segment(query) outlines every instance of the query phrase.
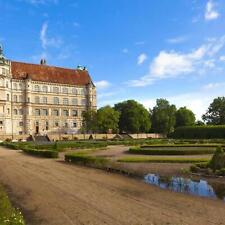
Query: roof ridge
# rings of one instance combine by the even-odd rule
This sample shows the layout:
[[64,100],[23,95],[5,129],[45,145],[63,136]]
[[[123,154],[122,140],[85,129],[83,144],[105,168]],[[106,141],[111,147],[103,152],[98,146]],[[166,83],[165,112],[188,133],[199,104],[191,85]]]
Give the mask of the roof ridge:
[[[58,66],[50,65],[47,64],[43,65],[35,63],[22,62],[18,61],[11,60],[11,62],[16,63],[24,64],[34,66],[47,67],[59,69],[70,70],[75,71],[79,71],[75,68],[70,68],[66,67],[68,68]],[[87,70],[79,70],[80,71],[83,71],[88,72]]]

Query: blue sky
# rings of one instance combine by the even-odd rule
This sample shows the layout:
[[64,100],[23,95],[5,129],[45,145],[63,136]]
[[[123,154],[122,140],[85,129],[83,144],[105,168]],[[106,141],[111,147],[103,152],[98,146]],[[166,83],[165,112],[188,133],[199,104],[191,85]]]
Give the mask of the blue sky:
[[4,45],[5,55],[12,60],[39,63],[40,58],[46,58],[49,65],[53,65],[74,68],[79,64],[87,66],[97,87],[98,97],[98,106],[111,105],[120,101],[130,99],[136,99],[148,108],[154,106],[156,98],[165,98],[178,107],[185,106],[193,110],[199,119],[214,98],[225,94],[225,0],[94,0],[0,0],[0,42]]

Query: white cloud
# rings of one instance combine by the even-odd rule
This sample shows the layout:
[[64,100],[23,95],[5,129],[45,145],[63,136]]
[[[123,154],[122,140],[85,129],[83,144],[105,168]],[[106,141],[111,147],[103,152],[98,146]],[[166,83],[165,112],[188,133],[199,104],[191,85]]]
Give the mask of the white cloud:
[[136,87],[146,86],[151,84],[155,81],[159,79],[164,79],[194,74],[196,75],[204,73],[207,70],[216,68],[216,64],[218,60],[216,62],[215,56],[225,45],[225,35],[220,38],[207,40],[207,42],[194,50],[186,53],[173,51],[166,51],[164,50],[160,51],[158,55],[152,60],[150,64],[148,73],[140,78],[135,80],[128,81],[128,85]]
[[205,14],[205,20],[213,20],[217,19],[220,15],[215,8],[215,5],[213,1],[211,0],[209,0],[206,5]]
[[[171,103],[171,104],[175,104],[177,108],[185,106],[193,111],[196,116],[197,119],[201,119],[202,115],[206,112],[210,104],[213,100],[213,99],[218,97],[219,96],[224,96],[224,93],[225,83],[212,83],[203,87],[196,91],[188,93],[186,93],[174,96],[169,96],[165,98]],[[147,108],[153,108],[155,105],[155,99],[137,99]],[[163,96],[159,96],[161,97],[156,97],[158,98],[165,97]]]
[[104,89],[108,88],[111,84],[107,81],[106,80],[102,80],[100,81],[94,82],[98,90],[99,89]]
[[47,38],[48,24],[47,22],[44,22],[41,29],[40,33],[40,37],[42,48],[45,49],[48,47],[59,47],[62,43],[61,39],[53,37],[49,38],[48,36]]
[[180,36],[178,37],[167,39],[167,42],[172,44],[185,43],[183,42],[187,41],[188,38],[185,36]]
[[144,53],[140,54],[138,57],[137,64],[140,65],[144,63],[147,59],[147,55]]

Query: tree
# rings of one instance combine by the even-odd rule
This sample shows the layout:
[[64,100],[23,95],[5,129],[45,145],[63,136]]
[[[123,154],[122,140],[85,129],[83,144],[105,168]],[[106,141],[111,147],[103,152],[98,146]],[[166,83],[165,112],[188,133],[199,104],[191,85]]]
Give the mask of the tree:
[[175,105],[170,105],[168,101],[165,99],[157,99],[156,102],[156,106],[153,108],[151,117],[152,121],[152,128],[154,132],[162,133],[164,134],[168,134],[174,131],[174,127],[176,123],[176,109]]
[[120,131],[123,132],[132,133],[149,132],[149,131],[151,127],[151,123],[148,110],[142,105],[139,103],[133,100],[129,100],[116,104],[114,108],[120,113],[119,126]]
[[118,112],[111,107],[110,106],[106,106],[101,108],[97,111],[97,118],[98,128],[99,132],[107,133],[110,130],[114,131],[112,132],[117,132],[118,128],[119,119],[120,115],[119,112]]
[[194,113],[190,110],[185,107],[181,107],[176,113],[176,127],[187,126],[191,126],[195,124],[195,120],[196,120]]
[[210,105],[207,111],[202,117],[202,118],[207,124],[216,125],[221,125],[225,124],[225,97],[218,97],[217,99],[216,97]]
[[203,121],[199,120],[198,119],[195,123],[196,126],[204,126],[205,125]]
[[82,117],[83,115],[83,125],[82,129],[88,133],[95,133],[97,130],[97,112],[94,110],[88,110],[84,112],[83,111]]

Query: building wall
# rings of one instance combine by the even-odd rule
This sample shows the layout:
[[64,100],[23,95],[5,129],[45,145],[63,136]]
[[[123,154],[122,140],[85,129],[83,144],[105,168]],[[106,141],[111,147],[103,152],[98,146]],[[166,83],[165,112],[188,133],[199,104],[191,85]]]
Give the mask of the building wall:
[[[25,80],[16,80],[11,78],[12,76],[10,70],[10,61],[8,65],[0,65],[0,135],[32,135],[38,132],[39,134],[79,133],[82,123],[82,112],[89,108],[96,109],[96,90],[92,83],[85,86],[38,82],[30,80],[29,78]],[[3,73],[2,68],[8,69],[8,73]]]

